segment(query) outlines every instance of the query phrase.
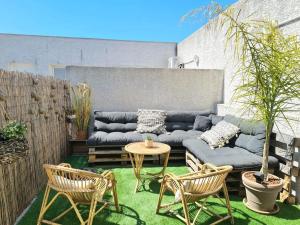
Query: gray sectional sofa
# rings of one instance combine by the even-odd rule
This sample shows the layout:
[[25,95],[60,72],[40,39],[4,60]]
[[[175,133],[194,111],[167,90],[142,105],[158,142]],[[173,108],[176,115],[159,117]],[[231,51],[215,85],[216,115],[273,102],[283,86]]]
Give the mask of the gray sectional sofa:
[[[217,116],[208,112],[180,112],[170,111],[167,113],[166,124],[167,133],[158,135],[146,133],[142,134],[136,132],[137,122],[137,112],[108,112],[94,111],[90,121],[89,139],[87,141],[89,148],[96,152],[106,150],[109,148],[120,148],[129,143],[133,142],[142,141],[149,135],[156,141],[169,144],[174,149],[182,148],[186,149],[188,154],[193,156],[200,162],[206,163],[209,162],[218,165],[231,165],[236,169],[253,169],[261,166],[262,158],[262,153],[265,136],[265,130],[263,124],[259,123],[254,123],[247,120],[240,119],[230,115],[223,117]],[[210,126],[213,126],[223,119],[238,126],[241,132],[227,144],[223,147],[212,150],[205,141],[198,138],[206,128],[195,130],[194,125],[195,119],[197,115],[202,115],[204,119],[207,118],[210,122]],[[274,157],[269,158],[270,168],[278,167],[278,160]]]

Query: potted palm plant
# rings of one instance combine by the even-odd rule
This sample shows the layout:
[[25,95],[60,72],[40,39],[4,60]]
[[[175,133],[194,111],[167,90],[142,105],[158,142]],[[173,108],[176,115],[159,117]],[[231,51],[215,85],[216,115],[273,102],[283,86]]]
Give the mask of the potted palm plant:
[[244,173],[242,177],[246,190],[246,196],[245,203],[247,207],[257,212],[268,214],[277,212],[280,209],[275,205],[276,199],[283,185],[283,181],[278,177],[269,173],[268,166],[268,161],[271,135],[274,127],[277,123],[278,119],[283,120],[290,126],[289,115],[290,112],[299,112],[300,86],[300,43],[296,35],[284,35],[276,22],[265,20],[252,20],[248,18],[241,21],[239,17],[241,10],[237,11],[233,6],[225,10],[216,2],[212,2],[212,4],[199,10],[212,17],[220,16],[217,21],[226,30],[227,44],[233,44],[235,51],[235,55],[238,59],[239,63],[239,68],[234,78],[241,83],[235,87],[233,100],[239,104],[245,112],[250,113],[256,120],[260,120],[265,124],[266,136],[263,152],[263,156],[262,167],[259,173],[252,171]]
[[278,119],[284,119],[289,125],[288,113],[299,111],[299,105],[297,102],[300,98],[300,43],[296,35],[284,35],[275,21],[263,21],[251,20],[244,22],[240,22],[238,16],[240,12],[235,12],[233,7],[222,13],[223,20],[221,24],[227,23],[227,40],[234,40],[236,50],[240,63],[239,70],[235,77],[241,82],[235,89],[233,97],[242,107],[246,112],[250,112],[256,119],[260,120],[265,124],[266,136],[263,152],[263,159],[261,171],[258,173],[251,171],[244,173],[242,177],[246,190],[246,196],[245,203],[247,207],[255,211],[268,214],[277,212],[279,209],[275,204],[276,199],[283,186],[283,180],[276,176],[269,173],[268,166],[268,161],[271,135],[274,127]]
[[91,110],[92,110],[91,97],[91,90],[89,86],[85,83],[80,83],[75,86],[72,87],[72,105],[74,113],[74,122],[77,129],[77,139],[82,140],[86,139],[87,135],[87,131],[90,118]]

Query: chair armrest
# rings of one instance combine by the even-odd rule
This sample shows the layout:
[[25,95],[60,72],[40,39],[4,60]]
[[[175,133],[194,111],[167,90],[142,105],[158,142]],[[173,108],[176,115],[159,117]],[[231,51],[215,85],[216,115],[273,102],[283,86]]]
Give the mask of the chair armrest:
[[61,166],[65,167],[72,168],[70,164],[68,163],[62,163],[57,166]]
[[114,173],[110,170],[108,170],[104,171],[102,174],[101,172],[101,176],[102,176],[107,179],[111,181],[116,181],[115,178],[115,177]]

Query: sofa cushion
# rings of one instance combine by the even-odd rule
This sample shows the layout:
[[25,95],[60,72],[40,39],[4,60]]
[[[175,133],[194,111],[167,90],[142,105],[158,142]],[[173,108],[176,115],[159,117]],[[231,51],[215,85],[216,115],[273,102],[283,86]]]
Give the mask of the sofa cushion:
[[168,111],[167,113],[166,122],[183,122],[194,123],[195,119],[196,116],[199,115],[205,116],[209,116],[210,112],[202,111],[204,112],[198,111]]
[[171,132],[177,130],[183,130],[188,131],[186,130],[191,130],[193,129],[194,123],[186,122],[166,122],[165,125],[166,123],[166,128],[167,132]]
[[221,131],[222,135],[222,137],[225,143],[229,143],[229,140],[237,135],[240,130],[240,128],[233,124],[225,121],[221,121],[215,126],[215,130],[217,128]]
[[[262,157],[252,153],[242,148],[236,147],[230,148],[232,147],[224,147],[216,149],[212,151],[206,142],[200,139],[188,139],[183,141],[183,146],[185,147],[195,156],[203,163],[211,163],[217,166],[230,165],[237,169],[253,168],[257,168],[261,167],[262,161]],[[270,155],[269,160],[269,167],[272,168],[276,167],[278,164],[278,160]]]
[[245,149],[251,152],[260,156],[264,155],[263,154],[263,151],[265,140],[266,139],[262,138],[261,139],[257,136],[248,135],[244,134],[240,134],[238,138],[236,139],[235,144],[237,146]]
[[202,132],[209,130],[211,127],[211,119],[208,118],[210,117],[199,115],[197,115],[194,122],[193,129],[195,130],[204,131]]
[[141,134],[133,131],[127,132],[111,132],[109,133],[101,131],[97,131],[92,134],[89,138],[87,142],[89,146],[113,145],[125,145],[132,142],[136,142],[143,141],[145,140],[147,136],[151,136],[154,141],[158,141],[157,135],[150,133],[145,133]]
[[238,133],[239,129],[240,128],[231,123],[227,122],[223,120],[218,123],[209,130],[205,132],[201,135],[201,139],[202,139],[207,142],[212,149],[218,147],[222,147],[226,144],[224,143],[229,143],[229,140],[234,137]]
[[227,115],[224,117],[224,121],[231,123],[239,127],[241,132],[242,133],[252,135],[259,135],[264,136],[265,134],[265,127],[263,123],[264,122],[245,119],[239,118],[232,115]]
[[223,120],[225,118],[222,116],[218,116],[214,114],[210,114],[209,117],[211,120],[213,126],[214,126],[219,122]]
[[116,131],[123,132],[131,131],[135,131],[137,127],[137,123],[106,123],[96,120],[94,122],[94,131],[99,131],[112,132]]
[[136,123],[137,121],[137,113],[135,112],[109,112],[95,111],[94,114],[95,120],[101,121],[107,123]]
[[208,144],[211,149],[224,146],[224,140],[223,140],[221,132],[219,132],[219,130],[214,127],[212,129],[204,132],[200,137],[203,140]]
[[137,131],[140,133],[152,133],[159,134],[166,133],[166,130],[165,121],[167,113],[165,111],[159,110],[151,110],[139,109],[138,112],[138,119],[136,132]]
[[162,142],[168,144],[172,146],[182,146],[182,141],[186,139],[195,138],[201,135],[202,132],[200,131],[191,130],[187,131],[179,130],[177,130],[172,132],[164,134],[158,135],[150,133],[145,133],[141,134],[136,132],[123,132],[125,133],[119,132],[108,132],[98,131],[93,133],[89,138],[87,142],[89,146],[113,145],[125,145],[132,142],[144,141],[145,140],[147,136],[151,136],[154,141],[157,141]]
[[175,130],[175,131],[168,133],[159,135],[158,137],[158,141],[161,142],[168,144],[172,146],[182,146],[182,141],[186,139],[194,138],[199,137],[202,133],[201,131],[191,130],[187,131],[179,130]]

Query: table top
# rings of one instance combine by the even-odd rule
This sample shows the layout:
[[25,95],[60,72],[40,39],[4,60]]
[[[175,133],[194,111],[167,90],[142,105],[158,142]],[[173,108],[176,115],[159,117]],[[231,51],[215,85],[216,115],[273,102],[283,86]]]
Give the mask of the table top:
[[130,153],[136,154],[149,155],[156,155],[168,153],[171,149],[172,148],[168,145],[163,143],[155,142],[153,143],[153,147],[150,148],[145,146],[144,142],[134,142],[136,143],[131,143],[126,145],[125,148],[126,151]]

